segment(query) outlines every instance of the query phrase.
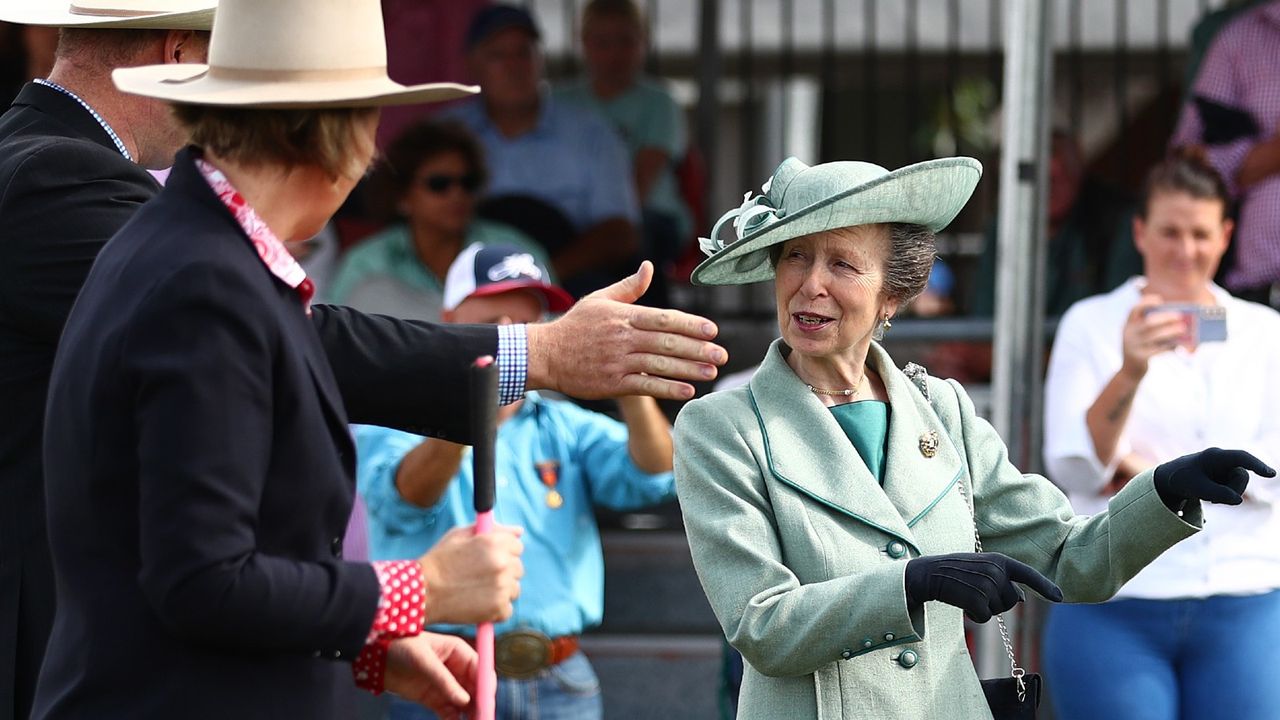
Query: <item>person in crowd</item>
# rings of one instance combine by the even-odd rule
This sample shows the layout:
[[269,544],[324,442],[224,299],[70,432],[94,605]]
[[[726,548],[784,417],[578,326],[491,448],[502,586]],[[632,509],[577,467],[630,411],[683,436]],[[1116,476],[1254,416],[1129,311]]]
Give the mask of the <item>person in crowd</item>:
[[552,266],[564,287],[576,296],[609,283],[638,253],[637,227],[640,217],[627,149],[604,118],[557,99],[543,88],[543,60],[539,46],[540,32],[527,9],[499,4],[482,9],[474,18],[467,32],[468,64],[472,78],[483,90],[479,97],[446,109],[442,114],[462,122],[479,137],[491,167],[488,197],[480,214],[509,222],[546,247]]
[[[466,30],[475,13],[493,0],[382,0],[388,57],[388,73],[403,83],[423,83],[453,80],[464,77],[467,73],[465,40]],[[384,151],[396,137],[440,108],[439,104],[395,106],[383,109],[378,131],[378,148]]]
[[[1140,262],[1132,250],[1131,226],[1132,204],[1121,195],[1087,177],[1083,153],[1076,139],[1064,130],[1054,130],[1051,135],[1051,151],[1049,171],[1047,273],[1045,291],[1045,313],[1056,318],[1076,301],[1111,289],[1140,271]],[[971,288],[970,314],[987,317],[994,316],[997,257],[997,226],[993,223],[986,232],[984,248]]]
[[[1239,504],[1252,471],[1270,477],[1275,472],[1244,451],[1211,449],[1174,460],[1139,474],[1097,515],[1075,516],[1064,496],[1046,479],[1017,471],[995,429],[976,416],[971,400],[958,384],[930,378],[918,365],[900,372],[875,339],[901,306],[924,288],[935,253],[934,238],[969,200],[982,168],[970,158],[944,158],[889,171],[867,162],[834,162],[810,167],[792,157],[781,164],[759,194],[725,215],[703,245],[710,256],[693,273],[696,284],[735,284],[774,279],[781,338],[771,346],[758,372],[745,387],[711,394],[686,404],[675,424],[675,477],[696,570],[726,636],[747,662],[739,703],[739,718],[851,716],[988,718],[992,716],[965,645],[963,615],[981,623],[1017,604],[1024,584],[1051,601],[1100,602],[1164,550],[1200,529],[1202,499]],[[725,239],[718,231],[733,222],[734,235]]]
[[[526,574],[511,617],[497,626],[498,718],[547,717],[601,718],[599,683],[587,659],[578,648],[578,635],[601,622],[603,607],[603,558],[593,510],[596,505],[624,511],[673,499],[670,425],[654,400],[648,397],[619,398],[622,421],[529,392],[523,400],[499,410],[496,518],[499,523],[524,528]],[[474,522],[474,483],[467,445],[364,425],[356,429],[359,487],[368,504],[372,556],[381,560],[416,557],[454,529]],[[517,246],[472,245],[452,264],[445,286],[446,321],[462,323],[536,322],[546,311],[563,312],[573,301],[563,290],[547,282],[548,269],[526,250]],[[392,720],[427,717],[420,707],[393,700]],[[469,636],[473,628],[433,625],[436,630]]]
[[391,144],[373,176],[372,194],[394,200],[396,214],[400,220],[346,252],[325,299],[367,312],[434,321],[440,320],[443,277],[463,247],[474,242],[516,244],[541,251],[533,242],[510,226],[474,217],[476,200],[487,178],[482,150],[472,134],[462,125],[426,120],[409,128]]
[[[1,513],[0,586],[4,598],[0,629],[10,649],[0,681],[0,717],[26,717],[53,613],[54,589],[45,528],[45,487],[41,453],[46,392],[55,348],[67,314],[99,249],[159,187],[144,167],[166,167],[186,135],[162,103],[117,92],[111,81],[112,69],[153,62],[203,61],[214,3],[99,3],[101,14],[87,15],[54,1],[4,5],[0,19],[64,26],[51,79],[30,84],[0,121],[0,177],[8,190],[0,201],[0,267],[5,272],[0,310],[0,380],[11,402],[0,432]],[[504,332],[403,323],[378,323],[324,306],[313,306],[310,320],[330,361],[344,405],[352,417],[416,429],[423,433],[465,436],[468,421],[464,403],[442,396],[440,390],[463,382],[469,361],[478,353],[510,357],[515,398],[527,387],[558,388],[585,398],[642,392],[664,397],[689,397],[693,388],[682,380],[714,376],[714,366],[725,362],[723,350],[705,341],[714,335],[714,325],[699,317],[626,305],[642,293],[651,269],[644,267],[617,290],[582,302],[576,319]],[[424,374],[439,378],[441,385],[420,383]],[[669,363],[662,374],[654,363]]]
[[[1050,477],[1067,492],[1077,513],[1096,513],[1150,468],[1207,444],[1242,447],[1270,464],[1279,461],[1280,433],[1271,415],[1280,398],[1280,312],[1233,297],[1211,281],[1232,234],[1227,187],[1201,154],[1184,150],[1150,170],[1143,192],[1142,212],[1134,223],[1135,242],[1144,262],[1144,273],[1109,293],[1073,305],[1059,325],[1046,380],[1044,460]],[[1113,600],[1098,605],[1052,607],[1043,638],[1044,664],[1057,718],[1149,718],[1266,717],[1280,715],[1280,693],[1269,679],[1280,654],[1275,638],[1280,637],[1280,496],[1269,482],[1251,486],[1240,508],[1206,507],[1204,532],[1174,547],[1122,586]],[[1212,334],[1217,322],[1226,335]]]
[[1227,185],[1231,200],[1238,205],[1234,257],[1222,278],[1225,286],[1238,296],[1263,302],[1273,302],[1273,286],[1280,282],[1280,140],[1280,54],[1270,51],[1280,43],[1280,0],[1271,0],[1240,13],[1216,34],[1205,55],[1170,143],[1171,147],[1194,145],[1204,147],[1209,161]]
[[687,133],[683,114],[672,95],[661,83],[642,74],[649,37],[645,15],[635,0],[593,0],[586,5],[581,15],[581,41],[587,77],[557,89],[556,98],[582,106],[607,118],[625,141],[631,158],[636,194],[642,209],[643,256],[654,261],[662,277],[678,257],[686,241],[692,238],[692,217],[681,195],[674,171],[687,151]]

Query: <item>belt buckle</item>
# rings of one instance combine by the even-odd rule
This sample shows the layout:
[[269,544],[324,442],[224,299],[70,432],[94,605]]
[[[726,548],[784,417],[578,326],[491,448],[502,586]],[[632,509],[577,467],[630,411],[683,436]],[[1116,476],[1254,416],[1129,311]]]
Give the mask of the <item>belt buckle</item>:
[[531,678],[550,665],[553,651],[551,638],[540,632],[529,629],[517,629],[500,635],[495,642],[495,668],[500,675],[514,679],[526,679]]

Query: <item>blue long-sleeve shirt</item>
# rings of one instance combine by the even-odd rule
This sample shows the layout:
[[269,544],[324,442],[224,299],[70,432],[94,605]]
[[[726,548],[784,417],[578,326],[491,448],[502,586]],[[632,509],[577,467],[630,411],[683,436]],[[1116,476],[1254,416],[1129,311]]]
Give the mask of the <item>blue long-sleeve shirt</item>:
[[[500,426],[497,433],[495,522],[523,527],[525,573],[512,618],[496,627],[498,633],[524,626],[553,636],[578,634],[601,621],[603,610],[603,557],[592,505],[624,510],[658,503],[676,497],[672,473],[646,474],[636,467],[628,454],[626,426],[607,416],[529,393],[517,413]],[[370,547],[373,559],[418,558],[453,527],[474,523],[472,467],[469,450],[457,474],[435,506],[422,508],[403,500],[394,483],[401,459],[424,439],[420,436],[379,427],[357,426],[358,484],[368,508]],[[548,486],[538,466],[548,462],[557,463],[554,488]],[[472,627],[433,626],[434,630],[467,635],[474,632]],[[552,488],[564,503],[555,509],[546,500]]]

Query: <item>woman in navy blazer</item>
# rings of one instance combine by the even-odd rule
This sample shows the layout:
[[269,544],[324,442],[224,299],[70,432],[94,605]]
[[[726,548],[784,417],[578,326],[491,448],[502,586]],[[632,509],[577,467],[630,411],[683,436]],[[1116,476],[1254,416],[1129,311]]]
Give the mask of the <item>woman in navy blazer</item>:
[[[104,247],[69,318],[53,372],[46,424],[46,464],[51,540],[59,589],[58,613],[36,699],[35,717],[351,718],[353,659],[356,684],[376,690],[386,687],[451,717],[467,706],[475,652],[455,639],[418,633],[424,620],[470,623],[504,618],[518,590],[520,541],[508,530],[479,546],[462,533],[442,542],[466,547],[450,577],[467,576],[472,592],[445,592],[437,567],[425,561],[387,568],[342,561],[341,537],[352,507],[354,456],[344,401],[309,308],[310,283],[280,242],[313,235],[341,204],[371,160],[378,112],[371,105],[439,100],[471,92],[459,86],[402,87],[367,71],[385,62],[377,0],[227,1],[222,7],[207,70],[139,68],[115,74],[121,90],[170,99],[198,145],[179,154],[166,188]],[[397,322],[328,309],[333,322],[367,326],[361,336],[397,345]],[[348,50],[341,58],[315,56],[340,36]],[[474,345],[492,347],[493,329],[475,329]],[[306,16],[305,27],[278,38],[288,19]],[[285,100],[290,109],[258,109]]]

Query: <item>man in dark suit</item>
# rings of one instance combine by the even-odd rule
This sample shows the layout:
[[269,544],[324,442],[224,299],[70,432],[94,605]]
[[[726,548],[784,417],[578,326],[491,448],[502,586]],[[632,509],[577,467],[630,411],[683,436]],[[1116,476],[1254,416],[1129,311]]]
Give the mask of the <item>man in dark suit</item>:
[[[64,322],[99,249],[160,187],[145,169],[165,167],[185,140],[163,104],[118,93],[109,79],[112,68],[167,62],[204,62],[208,39],[195,12],[169,15],[126,15],[98,29],[65,28],[49,81],[29,84],[0,120],[0,394],[6,410],[0,414],[0,720],[26,720],[53,615],[54,589],[47,542],[41,457],[43,416],[52,362]],[[469,431],[463,392],[468,361],[478,355],[511,352],[528,361],[524,387],[556,389],[585,398],[640,393],[672,398],[691,397],[692,388],[678,379],[709,379],[727,356],[709,341],[716,329],[708,321],[681,313],[634,307],[628,304],[648,283],[639,274],[611,295],[595,297],[554,323],[527,327],[526,348],[501,344],[493,327],[439,327],[427,324],[376,322],[342,308],[315,307],[312,317],[351,420],[466,441]],[[27,20],[4,15],[41,4],[66,8],[66,2],[33,3],[3,5],[0,20]],[[43,21],[48,24],[83,24],[84,18],[67,15],[66,23]]]

